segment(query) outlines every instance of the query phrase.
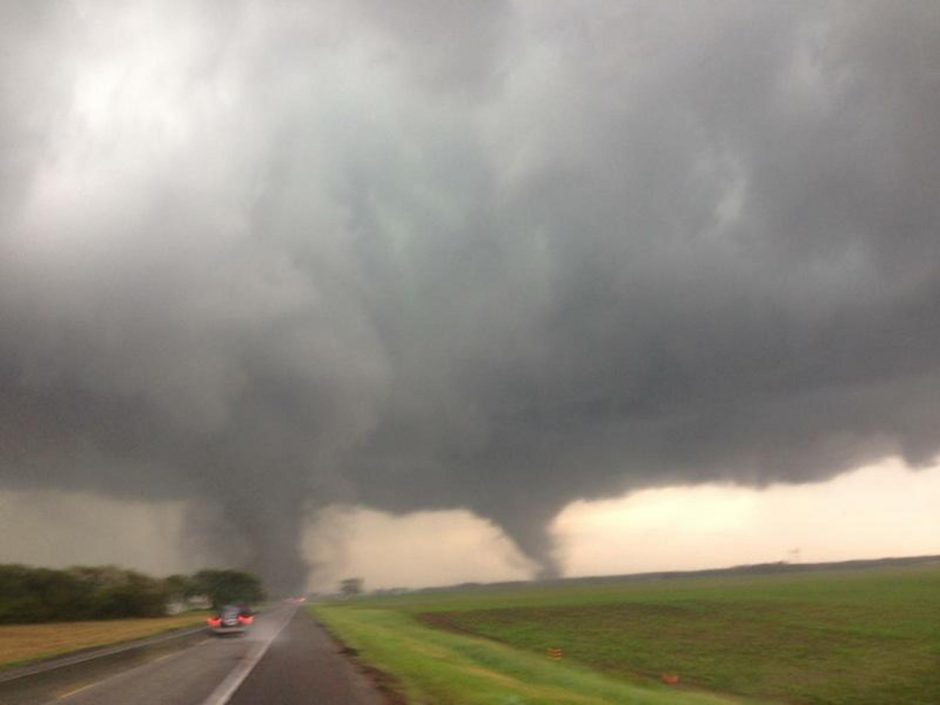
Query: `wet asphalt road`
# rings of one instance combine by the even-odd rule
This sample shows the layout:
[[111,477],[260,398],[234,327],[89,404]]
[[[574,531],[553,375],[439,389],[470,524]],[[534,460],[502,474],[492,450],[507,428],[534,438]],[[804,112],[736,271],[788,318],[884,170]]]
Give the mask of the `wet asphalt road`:
[[[34,677],[32,687],[10,701],[11,705],[211,705],[308,705],[384,705],[385,699],[339,650],[334,642],[304,609],[296,610],[291,606],[281,606],[258,617],[254,628],[248,636],[207,637],[190,646],[160,655],[143,664],[106,673],[97,672],[86,680],[80,676],[65,683],[57,683],[54,675]],[[237,675],[248,673],[239,684]],[[261,650],[269,643],[259,661]]]
[[301,609],[284,629],[232,698],[231,705],[299,705],[308,703],[364,705],[383,705],[385,701],[368,680],[358,672],[350,660],[338,653],[336,645],[322,627]]

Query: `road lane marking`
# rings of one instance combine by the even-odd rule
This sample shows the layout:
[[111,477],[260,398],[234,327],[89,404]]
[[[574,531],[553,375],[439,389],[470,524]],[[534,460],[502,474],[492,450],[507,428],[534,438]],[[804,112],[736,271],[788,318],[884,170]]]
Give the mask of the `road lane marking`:
[[292,619],[297,610],[296,605],[273,633],[272,637],[268,641],[264,642],[252,652],[234,668],[201,705],[226,705],[247,677],[265,654],[268,649],[280,633]]
[[68,691],[57,696],[56,700],[63,700],[69,698],[94,686],[105,681],[94,681],[94,682],[86,684],[77,688]]
[[171,652],[152,659],[147,660],[127,670],[123,670],[103,678],[72,689],[60,694],[56,695],[54,701],[50,701],[45,705],[51,705],[56,702],[70,698],[93,687],[125,678],[131,678],[134,674],[142,669],[152,666],[167,659],[184,654],[190,650],[207,642],[213,639],[207,639],[185,649]]

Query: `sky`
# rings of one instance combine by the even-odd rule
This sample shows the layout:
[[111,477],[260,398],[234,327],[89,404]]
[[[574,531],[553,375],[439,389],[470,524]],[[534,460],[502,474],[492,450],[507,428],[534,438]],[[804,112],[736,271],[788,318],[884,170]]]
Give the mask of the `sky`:
[[[620,497],[592,501],[576,500],[563,509],[551,525],[561,575],[567,577],[708,569],[782,561],[794,564],[917,555],[940,555],[940,464],[913,473],[896,457],[814,484],[779,484],[761,489],[716,483],[642,490]],[[463,510],[421,511],[400,515],[362,507],[334,506],[304,526],[300,553],[312,568],[307,590],[332,593],[344,577],[361,576],[367,589],[414,588],[530,579],[538,568],[495,524]],[[75,495],[54,496],[36,491],[0,495],[0,533],[18,538],[6,550],[5,560],[67,567],[76,562],[126,564],[156,575],[195,570],[200,564],[184,550],[182,502],[132,503]],[[73,554],[63,558],[62,545],[70,545]]]
[[[12,2],[0,5],[0,526],[0,559],[49,563],[142,561],[156,572],[213,563],[256,569],[274,590],[295,590],[355,570],[377,585],[701,567],[739,562],[939,551],[924,498],[940,499],[935,479],[940,440],[940,158],[940,13],[935,3],[596,2],[375,0]],[[428,535],[438,548],[419,570],[382,556],[422,554]],[[451,560],[471,545],[475,562]]]

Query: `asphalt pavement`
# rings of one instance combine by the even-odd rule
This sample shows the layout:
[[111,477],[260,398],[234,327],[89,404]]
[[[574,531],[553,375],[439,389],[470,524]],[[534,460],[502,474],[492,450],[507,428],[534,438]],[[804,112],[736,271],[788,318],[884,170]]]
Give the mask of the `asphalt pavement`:
[[300,610],[271,645],[270,649],[234,694],[230,705],[385,705],[385,699],[347,657],[341,654],[336,644],[319,624],[303,610]]
[[217,637],[209,634],[195,644],[163,653],[132,667],[118,662],[108,673],[89,665],[65,680],[54,671],[22,679],[18,690],[8,690],[0,700],[7,705],[385,705],[385,699],[369,680],[340,650],[323,629],[305,610],[283,605],[258,616],[249,635]]

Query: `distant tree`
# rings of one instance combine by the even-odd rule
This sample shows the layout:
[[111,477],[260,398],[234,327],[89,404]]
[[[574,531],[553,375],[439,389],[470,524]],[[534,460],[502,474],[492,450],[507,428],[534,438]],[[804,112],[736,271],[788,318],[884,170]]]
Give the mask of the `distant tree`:
[[86,619],[94,617],[93,586],[86,585],[65,571],[31,567],[18,564],[0,565],[0,623],[21,623]]
[[348,578],[341,581],[340,586],[340,593],[347,597],[355,597],[363,592],[363,578]]
[[77,566],[68,570],[69,574],[92,588],[93,599],[92,618],[102,619],[161,616],[165,613],[168,596],[164,583],[141,573],[112,566]]
[[164,589],[169,599],[174,601],[181,602],[198,594],[198,587],[190,576],[175,574],[164,578],[163,583]]
[[167,595],[163,582],[139,573],[110,566],[88,567],[76,567],[65,570],[57,570],[16,565],[0,565],[0,623],[21,623],[160,616],[164,614]]
[[107,586],[101,589],[98,596],[100,616],[108,618],[153,617],[165,615],[167,596],[163,583],[148,576],[132,571],[126,571],[124,578],[120,583]]
[[214,608],[233,603],[256,603],[265,599],[260,579],[251,573],[232,570],[206,569],[198,572],[191,578],[193,594],[199,594],[206,595],[210,600]]
[[77,566],[64,570],[38,568],[17,564],[0,565],[0,623],[26,623],[163,616],[171,600],[183,600],[198,595],[205,595],[216,606],[232,603],[257,603],[264,598],[260,580],[252,574],[233,570],[203,570],[192,576],[174,575],[164,579],[156,579],[139,572],[111,566]]

